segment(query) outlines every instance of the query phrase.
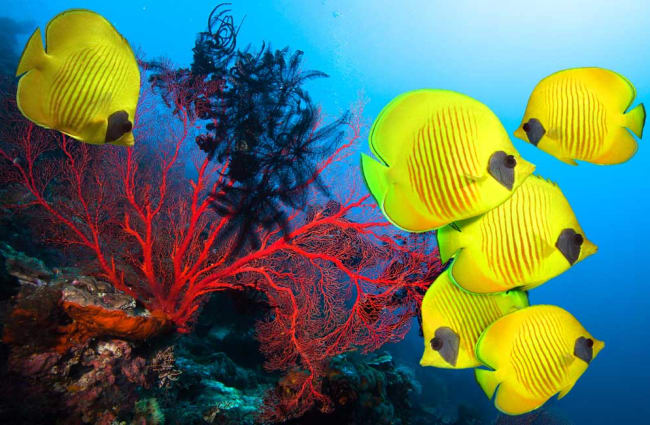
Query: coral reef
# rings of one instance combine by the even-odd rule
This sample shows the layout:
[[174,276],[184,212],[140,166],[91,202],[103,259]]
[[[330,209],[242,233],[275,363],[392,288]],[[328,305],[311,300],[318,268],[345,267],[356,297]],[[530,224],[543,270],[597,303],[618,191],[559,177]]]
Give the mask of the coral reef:
[[[7,275],[16,277],[20,284],[19,291],[13,298],[3,329],[3,343],[9,347],[6,369],[2,370],[2,390],[0,394],[0,416],[11,419],[11,423],[52,424],[52,417],[57,418],[56,423],[75,424],[110,424],[120,415],[128,415],[138,398],[138,389],[156,385],[161,386],[178,378],[178,373],[173,367],[173,356],[168,348],[158,350],[136,346],[131,342],[113,337],[127,338],[133,335],[125,330],[121,320],[112,321],[113,326],[94,321],[98,317],[119,317],[145,324],[153,318],[144,311],[136,311],[135,300],[115,291],[111,285],[91,277],[80,275],[73,269],[50,270],[41,261],[27,256],[3,243],[0,252],[5,259]],[[32,408],[26,410],[14,401],[23,397]]]
[[[105,332],[108,325],[114,337],[146,338],[165,329],[168,320],[181,332],[189,332],[208,293],[224,291],[255,291],[264,302],[265,314],[255,327],[268,370],[288,371],[296,367],[302,370],[292,396],[270,392],[264,414],[269,421],[300,415],[317,403],[326,411],[332,402],[320,391],[323,370],[331,357],[355,349],[370,351],[402,338],[408,330],[411,318],[417,315],[423,293],[440,270],[439,257],[423,237],[404,237],[383,220],[368,195],[361,195],[356,188],[363,187],[357,176],[351,176],[346,192],[329,199],[310,189],[310,207],[305,211],[287,210],[288,233],[283,235],[279,226],[270,230],[259,227],[260,247],[234,254],[238,237],[224,230],[229,219],[213,212],[209,195],[227,185],[222,172],[228,164],[218,164],[199,152],[183,146],[196,125],[198,103],[185,103],[187,96],[209,93],[213,88],[206,82],[190,88],[170,85],[166,87],[175,87],[176,113],[165,111],[146,86],[135,125],[139,141],[134,148],[105,147],[101,151],[17,119],[0,148],[0,178],[12,191],[23,194],[21,203],[7,207],[20,210],[32,231],[44,236],[43,241],[58,244],[83,271],[142,303],[151,313],[147,317],[150,328],[138,334],[132,330],[146,328],[119,312],[99,317],[93,308],[84,307],[85,322],[78,313],[79,302],[65,306],[74,320],[68,328],[69,342],[79,342]],[[361,136],[362,121],[350,120],[346,142],[318,165],[320,171],[327,169],[334,176],[343,171],[348,151]],[[193,163],[193,176],[184,168]]]

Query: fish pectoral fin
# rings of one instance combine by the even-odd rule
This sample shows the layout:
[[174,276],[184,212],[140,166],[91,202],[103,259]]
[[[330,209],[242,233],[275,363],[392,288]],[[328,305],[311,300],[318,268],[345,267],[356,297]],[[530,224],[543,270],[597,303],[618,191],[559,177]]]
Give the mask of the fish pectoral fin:
[[476,183],[484,181],[487,179],[488,175],[486,172],[485,174],[484,174],[480,176],[468,174],[464,174],[463,177],[472,182]]
[[573,166],[577,166],[578,164],[576,161],[570,158],[566,157],[558,157],[559,160],[565,163]]

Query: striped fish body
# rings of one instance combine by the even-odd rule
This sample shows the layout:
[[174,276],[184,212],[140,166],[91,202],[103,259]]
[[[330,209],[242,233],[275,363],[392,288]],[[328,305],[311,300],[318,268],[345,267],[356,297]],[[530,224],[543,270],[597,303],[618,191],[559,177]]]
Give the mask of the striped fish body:
[[624,162],[633,156],[637,149],[637,143],[630,131],[641,138],[645,121],[645,110],[642,104],[626,113],[636,95],[634,86],[624,77],[612,71],[599,68],[577,68],[558,72],[547,77],[538,84],[531,95],[521,125],[515,132],[516,137],[534,144],[539,148],[565,162],[576,165],[574,159],[599,164],[614,164]]
[[17,93],[18,106],[25,116],[40,126],[56,129],[76,139],[93,144],[111,143],[121,145],[133,145],[133,139],[131,131],[140,88],[140,78],[138,66],[132,51],[124,38],[101,15],[85,10],[69,10],[58,15],[49,22],[46,31],[47,53],[43,48],[40,29],[36,30],[27,44],[18,66],[17,75],[23,74],[19,81]]
[[506,294],[474,294],[464,290],[453,283],[447,270],[437,277],[435,281],[428,289],[423,299],[422,306],[422,328],[424,336],[424,351],[420,364],[424,366],[429,366],[458,369],[475,367],[481,365],[475,355],[475,345],[482,332],[493,322],[508,313],[529,305],[526,293],[522,291],[512,291]]
[[[596,252],[597,247],[586,238],[568,202],[556,184],[537,176],[530,176],[507,201],[477,218],[457,223],[459,231],[448,226],[438,230],[438,243],[443,261],[456,256],[450,268],[454,280],[462,287],[472,292],[485,293],[504,291],[514,288],[531,289],[560,274],[577,262]],[[577,247],[565,245],[567,237],[571,243],[575,239],[582,239]]]
[[513,415],[525,413],[538,408],[554,395],[559,393],[559,399],[567,394],[604,346],[603,342],[595,339],[570,313],[556,306],[546,305],[538,305],[524,308],[504,316],[493,323],[484,331],[477,342],[476,354],[481,363],[495,370],[475,369],[476,379],[490,399],[496,391],[495,405],[502,412]]
[[[372,152],[381,162],[376,161],[367,155],[362,155],[362,169],[367,185],[388,219],[399,228],[414,232],[428,231],[452,222],[481,214],[506,200],[512,192],[533,170],[534,166],[520,157],[498,119],[485,105],[467,96],[452,91],[427,89],[409,92],[397,97],[385,107],[374,122],[369,139]],[[490,172],[490,161],[495,152],[500,152],[503,158],[510,157],[513,163],[509,178],[509,185],[499,181]]]

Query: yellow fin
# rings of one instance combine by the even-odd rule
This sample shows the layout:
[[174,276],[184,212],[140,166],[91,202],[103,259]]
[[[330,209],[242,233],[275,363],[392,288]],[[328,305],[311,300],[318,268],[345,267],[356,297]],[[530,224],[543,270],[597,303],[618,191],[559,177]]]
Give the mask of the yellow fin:
[[499,386],[495,399],[495,407],[502,412],[509,415],[520,415],[534,410],[542,406],[548,399],[531,399],[524,397],[517,391],[515,387],[511,385],[507,381]]
[[464,233],[460,230],[454,229],[452,225],[446,225],[436,230],[437,241],[441,259],[443,263],[447,262],[454,255],[463,247],[463,241]]
[[622,112],[628,109],[636,96],[636,92],[635,88],[627,78],[614,71],[602,68],[594,67],[586,67],[584,68],[576,68],[564,70],[557,73],[559,75],[565,74],[568,78],[577,78],[590,87],[598,92],[598,96],[607,104],[614,107],[617,112]]
[[465,248],[456,254],[453,262],[450,267],[452,279],[459,286],[468,291],[481,294],[499,292],[509,289],[488,276],[482,268],[478,266],[474,257],[474,253],[470,251],[470,248]]
[[42,68],[44,64],[48,59],[43,46],[42,38],[40,28],[37,28],[28,41],[24,49],[19,62],[16,73],[16,77],[31,70]]
[[499,383],[497,376],[495,371],[485,370],[487,369],[475,368],[475,376],[476,380],[486,395],[490,400],[492,399]]
[[620,164],[630,159],[636,152],[638,148],[637,142],[630,132],[625,127],[619,127],[611,130],[611,134],[607,136],[612,139],[609,150],[606,153],[599,157],[594,159],[592,162],[598,164],[607,165]]
[[575,381],[569,385],[562,390],[558,395],[558,400],[562,398],[568,394],[574,386],[577,381]]
[[644,126],[646,118],[646,113],[645,108],[643,104],[640,104],[628,112],[624,115],[625,121],[625,127],[629,128],[637,137],[642,138]]
[[132,132],[128,132],[121,137],[119,139],[109,143],[114,145],[121,146],[127,146],[125,147],[133,146],[135,141],[134,137]]
[[508,352],[510,345],[510,339],[514,337],[517,333],[517,329],[521,320],[521,313],[527,310],[528,306],[509,314],[503,316],[492,323],[483,331],[476,344],[475,350],[477,359],[485,365],[497,370],[500,364],[506,364],[509,360],[509,356]]
[[388,184],[386,175],[388,171],[387,167],[367,155],[362,153],[361,156],[361,166],[362,174],[370,192],[379,206],[381,207],[382,205],[388,189]]
[[88,46],[94,46],[101,44],[128,45],[126,41],[113,26],[111,23],[102,16],[92,11],[84,9],[71,9],[62,12],[50,20],[46,28],[46,45],[48,54],[52,55],[63,54],[71,50],[79,50]]
[[486,173],[481,176],[477,176],[466,174],[465,173],[464,177],[472,182],[481,182],[486,180],[488,175],[487,173]]
[[394,165],[400,155],[403,154],[404,147],[395,141],[404,139],[398,136],[404,126],[395,124],[407,120],[410,114],[408,108],[418,104],[414,100],[417,96],[418,91],[410,91],[399,95],[392,100],[382,109],[372,125],[369,136],[369,142],[372,153],[379,158],[387,165]]
[[18,108],[25,117],[42,127],[51,128],[54,126],[50,116],[45,111],[43,97],[48,91],[47,83],[42,72],[36,69],[33,69],[21,77],[18,81],[16,99]]
[[412,188],[408,187],[398,187],[393,182],[387,192],[382,209],[386,217],[397,227],[405,231],[418,233],[433,230],[442,224],[435,222],[429,217],[419,212],[419,208],[422,203],[413,192]]

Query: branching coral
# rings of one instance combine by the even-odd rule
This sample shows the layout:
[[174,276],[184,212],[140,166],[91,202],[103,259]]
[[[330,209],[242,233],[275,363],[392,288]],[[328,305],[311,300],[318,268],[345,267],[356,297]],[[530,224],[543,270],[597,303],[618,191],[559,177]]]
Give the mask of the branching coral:
[[4,206],[20,209],[47,241],[64,245],[79,265],[91,265],[93,274],[142,302],[158,318],[173,322],[181,333],[189,330],[206,295],[216,291],[248,290],[262,293],[270,307],[267,319],[257,325],[257,334],[269,368],[287,373],[276,390],[269,394],[265,418],[276,419],[298,416],[316,403],[325,411],[332,405],[321,390],[322,374],[330,357],[354,349],[369,351],[403,337],[427,287],[441,268],[437,255],[420,236],[404,238],[385,222],[365,192],[356,171],[351,173],[347,167],[350,150],[361,136],[362,120],[349,120],[347,139],[315,167],[319,176],[327,170],[340,188],[343,174],[347,187],[329,199],[313,187],[307,188],[310,209],[285,209],[286,225],[255,225],[260,244],[236,254],[237,236],[226,231],[230,217],[215,213],[210,194],[221,193],[234,183],[223,178],[229,162],[216,162],[186,143],[200,126],[201,100],[219,91],[221,85],[196,79],[190,86],[170,80],[165,83],[170,109],[159,103],[149,87],[144,87],[136,123],[136,147],[89,146],[19,119],[5,128],[0,149],[0,177],[5,187],[23,194],[19,203]]

